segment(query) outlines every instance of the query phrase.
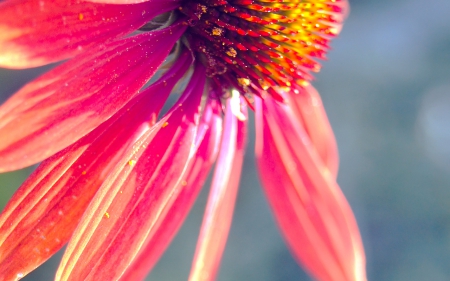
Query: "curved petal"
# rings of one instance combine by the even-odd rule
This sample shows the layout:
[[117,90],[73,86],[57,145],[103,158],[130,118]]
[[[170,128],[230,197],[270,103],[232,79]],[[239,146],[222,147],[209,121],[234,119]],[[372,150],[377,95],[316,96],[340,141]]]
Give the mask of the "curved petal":
[[[170,70],[157,82],[127,104],[124,108],[94,131],[74,144],[43,162],[39,167],[19,189],[13,197],[0,216],[0,280],[10,280],[16,277],[25,275],[47,259],[63,246],[69,239],[78,223],[81,216],[103,181],[108,175],[116,163],[121,161],[124,151],[132,146],[136,138],[154,124],[157,116],[171,90],[187,69],[190,63],[190,59],[181,64],[176,65]],[[185,57],[190,58],[190,54],[186,52]]]
[[90,3],[78,0],[67,1],[63,0],[8,0],[0,3],[0,67],[25,68],[39,66],[65,59],[84,52],[86,48],[107,42],[136,30],[158,14],[175,9],[179,5],[179,0],[154,0],[134,5],[110,5]]
[[331,126],[329,122],[319,94],[315,88],[309,85],[305,87],[297,87],[292,91],[288,93],[281,92],[280,94],[291,107],[298,117],[299,123],[300,121],[323,162],[335,179],[337,178],[338,167],[339,163],[337,146]]
[[247,131],[247,121],[239,121],[233,110],[232,99],[228,99],[224,127],[219,154],[205,213],[203,220],[189,279],[191,281],[202,280],[206,281],[211,280],[215,280],[230,228],[237,194],[244,156]]
[[124,163],[118,164],[102,185],[84,214],[68,245],[67,249],[57,273],[56,280],[116,280],[121,277],[136,257],[150,234],[158,228],[165,213],[169,211],[172,204],[180,190],[176,189],[186,169],[188,161],[193,157],[195,136],[199,125],[199,109],[205,81],[205,71],[202,65],[198,64],[189,84],[183,95],[171,111],[156,124],[153,129],[143,134],[138,143],[129,151]]
[[217,156],[222,126],[222,121],[220,104],[214,100],[209,100],[205,110],[204,119],[200,125],[199,132],[204,123],[206,132],[197,134],[196,142],[201,141],[195,155],[189,162],[182,181],[178,183],[177,189],[181,189],[181,191],[165,216],[159,227],[155,231],[153,235],[148,237],[145,244],[140,251],[136,259],[128,268],[126,272],[120,279],[124,281],[131,280],[136,281],[143,280],[153,267],[166,249],[181,226],[185,219],[204,183]]
[[28,166],[39,162],[74,142],[89,132],[113,114],[138,92],[141,87],[150,79],[167,56],[176,40],[180,37],[186,27],[178,23],[166,29],[142,34],[137,36],[101,46],[64,64],[27,85],[7,101],[0,108],[0,172],[10,171]]
[[365,281],[365,256],[360,236],[354,216],[345,198],[335,180],[320,158],[303,127],[289,106],[280,104],[269,98],[263,101],[258,98],[256,102],[257,138],[256,154],[260,175],[269,201],[284,235],[294,255],[317,280],[326,281]]

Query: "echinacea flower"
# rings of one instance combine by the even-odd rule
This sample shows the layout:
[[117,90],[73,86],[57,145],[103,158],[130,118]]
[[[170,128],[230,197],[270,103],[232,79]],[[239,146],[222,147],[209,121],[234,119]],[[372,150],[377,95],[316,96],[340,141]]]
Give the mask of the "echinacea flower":
[[[280,228],[293,255],[317,281],[366,281],[364,251],[355,219],[347,202],[336,182],[338,163],[336,144],[319,96],[310,83],[311,73],[320,70],[316,58],[324,58],[332,38],[338,34],[348,8],[346,0],[106,0],[89,2],[78,0],[7,0],[0,3],[0,66],[12,68],[34,67],[70,59],[26,85],[0,107],[0,172],[11,171],[42,162],[14,195],[0,216],[0,280],[17,280],[36,268],[67,243],[67,247],[56,275],[56,280],[142,280],[158,260],[180,227],[214,164],[213,179],[189,280],[215,280],[231,222],[247,138],[247,106],[255,113],[257,162],[263,186]],[[166,114],[159,115],[170,93],[181,93],[177,101]]]

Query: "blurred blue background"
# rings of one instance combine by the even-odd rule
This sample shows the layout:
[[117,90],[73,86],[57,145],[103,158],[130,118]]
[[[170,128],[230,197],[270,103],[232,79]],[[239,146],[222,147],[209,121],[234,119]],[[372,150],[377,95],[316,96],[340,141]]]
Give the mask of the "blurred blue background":
[[[338,181],[353,208],[361,230],[366,250],[369,280],[450,281],[450,28],[450,0],[357,0],[351,1],[351,12],[340,37],[332,43],[333,49],[314,83],[321,94],[339,144],[341,164]],[[255,280],[311,280],[294,261],[280,236],[261,190],[255,169],[252,139],[250,142],[233,224],[219,275],[218,281]],[[207,194],[206,187],[185,225],[161,261],[151,274],[148,280],[187,280]],[[25,83],[47,69],[13,71],[0,69],[0,94],[4,100]],[[26,170],[0,175],[0,208],[31,171]],[[55,258],[23,280],[49,280],[53,278],[58,262]]]

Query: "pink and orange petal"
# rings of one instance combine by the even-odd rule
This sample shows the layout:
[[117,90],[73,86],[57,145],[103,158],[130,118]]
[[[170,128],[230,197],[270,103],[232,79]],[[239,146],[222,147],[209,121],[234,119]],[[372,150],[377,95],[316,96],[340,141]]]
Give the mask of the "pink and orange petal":
[[[225,120],[221,143],[220,150],[214,173],[213,180],[200,232],[189,278],[190,281],[201,280],[207,281],[216,279],[221,259],[226,243],[233,216],[234,207],[236,199],[243,162],[247,136],[247,121],[238,119],[232,108],[234,105],[229,99],[226,106]],[[242,115],[246,116],[246,109],[244,106]]]
[[[188,162],[194,155],[193,144],[199,124],[198,117],[202,92],[204,85],[204,69],[198,64],[197,69],[183,95],[170,112],[155,124],[154,128],[143,134],[123,159],[130,159],[125,163],[121,163],[111,172],[111,176],[104,181],[100,189],[86,210],[82,219],[86,223],[80,224],[75,231],[64,255],[56,279],[60,280],[116,280],[122,276],[130,263],[134,260],[149,235],[153,235],[166,214],[170,209],[176,198],[176,193],[180,191],[175,189],[185,170]],[[181,163],[175,166],[171,163]]]
[[[176,24],[168,28],[156,32],[143,34],[97,47],[58,67],[27,85],[3,104],[0,108],[0,172],[18,169],[34,164],[47,158],[88,133],[107,119],[132,98],[153,75],[169,53],[173,45],[186,28],[180,24]],[[148,50],[158,50],[158,56],[154,52]],[[132,67],[132,72],[128,71]]]
[[257,139],[256,148],[257,160],[264,189],[287,242],[295,256],[317,280],[326,281],[346,280],[351,281],[365,281],[365,257],[360,235],[352,212],[336,181],[335,177],[326,166],[315,148],[313,143],[292,108],[267,98],[263,103],[260,99],[256,101]]
[[0,252],[0,275],[7,279],[18,274],[24,274],[35,268],[62,247],[69,239],[80,220],[81,216],[102,183],[113,170],[115,163],[120,162],[126,150],[132,148],[137,139],[146,131],[153,126],[160,110],[175,84],[185,72],[190,63],[190,57],[186,51],[183,55],[185,59],[168,71],[159,81],[152,85],[140,94],[110,119],[84,138],[48,159],[41,165],[19,189],[5,209],[0,217],[0,243],[5,245]]
[[159,259],[181,226],[188,213],[201,189],[217,156],[222,128],[222,121],[220,105],[214,100],[209,100],[206,106],[204,115],[200,124],[196,140],[196,154],[189,161],[183,176],[175,188],[181,190],[178,194],[172,206],[168,211],[160,225],[153,235],[148,237],[135,260],[119,280],[143,280]]
[[158,14],[174,9],[178,6],[179,0],[154,0],[135,5],[113,5],[90,3],[78,0],[8,0],[0,3],[0,66],[12,68],[26,68],[39,66],[66,59],[85,52],[89,48],[98,44],[103,44],[125,35],[139,28]]

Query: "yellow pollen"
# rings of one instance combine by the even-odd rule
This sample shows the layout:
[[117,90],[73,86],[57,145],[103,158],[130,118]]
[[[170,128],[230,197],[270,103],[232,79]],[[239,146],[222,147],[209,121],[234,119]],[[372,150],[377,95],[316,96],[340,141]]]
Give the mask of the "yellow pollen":
[[129,161],[128,162],[129,167],[130,166],[134,166],[136,164],[136,160],[131,160]]
[[215,27],[212,29],[212,35],[217,36],[218,36],[222,35],[223,30],[221,28]]
[[309,82],[305,80],[302,80],[298,82],[301,86],[305,86],[303,87],[309,86],[310,83]]
[[84,16],[81,12],[79,15],[79,19],[80,21],[83,20]]
[[238,82],[241,86],[249,86],[250,84],[250,80],[247,78],[237,78]]
[[80,174],[85,175],[86,175],[86,173],[88,172],[84,171]]
[[236,57],[237,53],[237,52],[234,48],[230,47],[228,50],[227,52],[226,50],[226,54],[231,57]]
[[164,122],[161,126],[162,128],[166,128],[164,127],[168,126],[169,123],[168,122]]
[[267,90],[270,86],[269,83],[264,80],[258,80],[259,83],[263,90]]
[[104,215],[105,218],[109,219],[110,217],[110,216],[108,212],[105,212]]

